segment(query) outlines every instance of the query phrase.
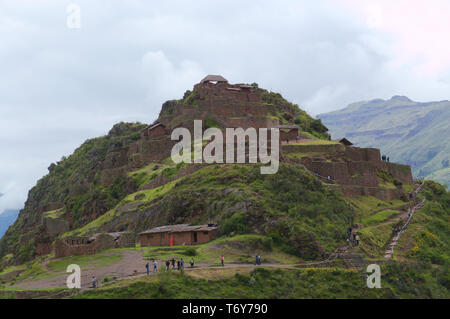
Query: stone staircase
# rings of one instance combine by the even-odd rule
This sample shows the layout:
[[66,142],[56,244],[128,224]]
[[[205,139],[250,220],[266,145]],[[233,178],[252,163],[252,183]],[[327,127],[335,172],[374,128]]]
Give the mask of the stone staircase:
[[[422,199],[424,200],[421,202],[416,202],[416,205],[411,209],[410,214],[407,220],[400,230],[393,238],[388,246],[388,248],[385,253],[385,258],[392,259],[393,257],[395,247],[402,234],[406,231],[416,211],[422,208],[425,204],[426,199]],[[422,191],[424,184],[423,182],[415,191],[415,194],[419,194]]]

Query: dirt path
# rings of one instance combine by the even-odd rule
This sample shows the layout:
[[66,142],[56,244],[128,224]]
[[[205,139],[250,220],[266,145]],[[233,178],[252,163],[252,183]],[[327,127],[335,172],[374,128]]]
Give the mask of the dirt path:
[[[142,255],[144,251],[128,250],[123,250],[120,253],[124,256],[120,261],[112,265],[96,267],[89,266],[81,266],[81,291],[88,289],[92,286],[92,276],[96,277],[101,287],[101,282],[106,276],[115,281],[126,279],[132,279],[146,276],[145,265],[149,261],[144,259]],[[270,267],[277,268],[300,267],[317,266],[326,265],[333,261],[338,255],[339,247],[327,260],[316,262],[312,262],[297,264],[262,264],[258,266],[253,264],[227,263],[223,266],[216,264],[200,263],[196,263],[195,267],[191,268],[187,262],[184,270],[188,272],[205,269],[242,268]],[[54,276],[35,280],[29,279],[20,282],[12,287],[24,289],[41,289],[62,288],[66,288],[66,281],[68,274],[61,272],[54,272],[46,266],[50,259],[45,259],[42,264],[43,268]],[[163,261],[158,261],[158,267],[159,271],[165,271],[165,266]],[[156,275],[151,270],[149,275]]]
[[[120,252],[124,257],[116,263],[107,266],[93,267],[89,265],[81,266],[81,284],[82,288],[86,288],[92,285],[92,277],[95,276],[99,282],[105,277],[114,278],[124,278],[135,275],[142,271],[146,262],[142,256],[143,252],[134,250],[125,250]],[[48,259],[45,259],[42,265],[47,272],[55,275],[50,277],[36,280],[24,280],[13,286],[16,287],[26,289],[46,289],[51,288],[66,287],[66,281],[68,274],[59,272],[55,272],[47,267]]]

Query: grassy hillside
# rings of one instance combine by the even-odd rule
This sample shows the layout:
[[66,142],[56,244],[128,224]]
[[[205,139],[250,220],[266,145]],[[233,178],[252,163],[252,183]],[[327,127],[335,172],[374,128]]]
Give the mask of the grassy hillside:
[[[188,262],[192,257],[197,264],[208,265],[195,269],[188,267],[184,273],[176,272],[113,281],[109,272],[99,279],[102,283],[100,288],[77,294],[70,292],[62,295],[77,298],[448,298],[450,286],[448,223],[450,208],[450,194],[441,185],[427,181],[420,198],[426,198],[428,204],[417,212],[409,228],[402,236],[395,251],[393,260],[383,260],[384,250],[392,238],[395,221],[404,202],[398,200],[384,201],[371,197],[346,199],[322,189],[323,185],[315,186],[323,195],[313,192],[306,199],[320,212],[320,202],[331,200],[341,203],[345,209],[338,214],[326,214],[303,216],[302,211],[306,200],[289,200],[284,210],[278,210],[283,199],[302,193],[283,191],[275,200],[276,204],[268,204],[267,212],[271,206],[276,213],[265,221],[255,217],[259,215],[250,214],[248,219],[237,218],[238,222],[234,222],[234,213],[222,216],[224,225],[230,223],[217,240],[197,246],[153,247],[137,247],[132,251],[140,252],[145,260],[164,260],[181,257]],[[320,249],[304,239],[295,237],[298,233],[310,232],[319,245],[324,245],[330,250],[345,243],[343,232],[349,224],[356,225],[361,238],[361,245],[352,249],[352,254],[362,254],[371,263],[380,263],[382,268],[382,289],[368,289],[365,285],[365,274],[352,268],[348,269],[340,259],[324,268],[298,268],[313,256],[305,253],[304,248]],[[87,269],[106,267],[122,260],[122,253],[130,249],[114,249],[92,256],[76,256],[50,261],[45,266],[53,273],[47,273],[41,263],[44,257],[22,266],[11,266],[1,272],[0,277],[18,269],[24,271],[1,289],[0,297],[14,298],[20,295],[22,290],[8,285],[28,281],[36,281],[63,275],[63,271],[68,264],[76,263]],[[272,224],[278,225],[283,217],[288,224],[293,224],[292,233],[280,231],[275,234],[270,231]],[[251,180],[249,188],[240,188],[242,192],[263,188],[264,179],[241,179],[244,184]],[[254,270],[248,265],[253,263],[255,254],[261,254],[263,263],[273,265]],[[235,167],[230,165],[223,175],[243,176],[245,167]],[[227,264],[238,264],[231,268],[219,268],[219,255],[225,255]],[[180,186],[178,195],[186,196],[188,181],[177,181],[186,188]],[[226,182],[219,179],[226,189],[237,186],[234,178]],[[201,194],[205,193],[212,182],[207,180],[199,188]],[[211,171],[197,171],[198,177]],[[47,294],[53,295],[56,288],[48,289]],[[287,167],[284,176],[294,172]],[[326,209],[339,211],[339,206]],[[289,202],[298,202],[297,208]],[[300,190],[296,184],[292,189]],[[309,223],[317,227],[308,228]],[[255,234],[263,231],[265,235]],[[191,181],[199,182],[195,177]],[[316,196],[319,201],[312,200]]]
[[118,298],[122,299],[131,298],[185,298],[189,299],[198,298],[264,298],[276,299],[301,298],[431,298],[446,298],[446,289],[439,285],[438,279],[429,275],[430,271],[422,266],[413,266],[405,264],[390,264],[387,274],[382,281],[382,289],[368,289],[365,284],[364,276],[355,270],[348,270],[336,268],[282,269],[274,269],[259,268],[252,270],[234,270],[230,272],[220,270],[205,270],[199,273],[188,272],[184,274],[176,273],[162,273],[156,277],[146,278],[109,285],[94,291],[90,291],[76,296],[74,298]]
[[[252,233],[267,235],[275,242],[284,245],[286,252],[294,253],[307,259],[315,259],[323,252],[334,250],[344,238],[346,228],[352,221],[352,212],[341,195],[327,188],[302,166],[282,163],[277,174],[271,175],[261,175],[258,165],[209,165],[189,175],[153,189],[140,191],[129,195],[110,211],[88,224],[65,235],[73,234],[78,235],[97,232],[115,225],[120,224],[120,220],[128,221],[127,228],[136,231],[142,231],[156,225],[183,223],[187,222],[195,224],[213,222],[221,224],[220,235],[232,235]],[[133,207],[130,211],[122,207]],[[128,222],[132,219],[139,223]],[[138,216],[152,216],[147,218]]]
[[377,99],[353,104],[344,109],[326,114],[318,115],[329,129],[333,138],[346,137],[359,146],[380,148],[383,154],[388,155],[392,161],[408,164],[412,166],[415,176],[438,181],[443,184],[450,185],[450,101],[422,103],[414,102],[405,97],[396,96],[389,100]]
[[[426,206],[420,210],[398,244],[393,260],[383,259],[387,247],[392,240],[394,228],[404,222],[407,207],[415,203],[407,201],[405,194],[413,190],[413,185],[397,185],[392,175],[385,170],[377,175],[381,188],[403,190],[402,200],[383,200],[367,196],[346,198],[337,189],[321,181],[298,162],[302,157],[319,155],[327,160],[346,160],[341,158],[326,158],[331,153],[338,157],[343,145],[327,139],[327,128],[278,94],[263,90],[263,104],[272,105],[269,110],[283,123],[297,123],[313,140],[301,145],[288,145],[276,175],[261,175],[259,164],[226,164],[198,165],[175,164],[164,154],[158,159],[152,158],[150,150],[163,151],[157,147],[144,150],[151,143],[140,135],[143,124],[119,123],[105,136],[86,141],[72,155],[49,167],[49,174],[42,178],[30,192],[25,208],[0,243],[0,296],[16,297],[35,288],[61,289],[64,282],[64,269],[68,264],[77,263],[86,271],[100,271],[102,288],[72,296],[82,298],[179,298],[183,297],[252,298],[406,298],[448,298],[449,272],[448,226],[450,206],[450,194],[440,185],[428,181],[420,197],[427,198]],[[80,256],[55,259],[49,250],[39,255],[37,241],[51,246],[57,236],[90,235],[101,232],[130,231],[137,233],[158,226],[183,223],[196,224],[215,223],[219,225],[218,239],[193,247],[141,247],[103,251],[93,256]],[[194,258],[199,267],[185,272],[140,277],[137,272],[145,263],[154,259],[160,262],[174,257]],[[383,290],[367,290],[361,267],[352,263],[356,259],[383,263]],[[346,247],[346,231],[350,227],[357,231],[361,241],[359,246]],[[371,106],[353,105],[347,117],[363,108],[375,114],[384,102],[376,101]],[[416,104],[398,96],[393,101],[392,111],[404,109],[404,103]],[[251,269],[255,254],[260,254],[267,268]],[[45,220],[65,222],[54,236]],[[232,268],[218,268],[218,256],[223,254]],[[185,97],[188,107],[196,102],[196,95],[192,93]],[[179,113],[174,119],[186,121]]]

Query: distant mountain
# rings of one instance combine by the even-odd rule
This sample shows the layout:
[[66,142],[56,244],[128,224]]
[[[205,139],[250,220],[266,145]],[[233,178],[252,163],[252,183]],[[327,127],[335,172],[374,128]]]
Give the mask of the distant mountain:
[[377,147],[393,161],[411,165],[415,176],[438,181],[445,184],[450,185],[450,102],[446,101],[422,103],[415,102],[404,96],[395,96],[388,100],[376,99],[352,104],[341,110],[318,116],[329,129],[334,138],[347,137],[356,145],[364,147]]
[[7,210],[0,214],[0,238],[1,238],[11,224],[15,223],[14,222],[17,218],[19,212],[18,208],[17,210]]

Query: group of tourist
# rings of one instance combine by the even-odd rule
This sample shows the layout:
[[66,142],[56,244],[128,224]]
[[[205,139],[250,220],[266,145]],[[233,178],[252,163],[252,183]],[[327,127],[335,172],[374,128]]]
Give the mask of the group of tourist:
[[[174,256],[172,259],[165,261],[166,271],[169,271],[170,269],[174,270],[178,270],[183,271],[185,262],[183,258],[180,258],[180,260],[176,260]],[[146,274],[149,275],[151,267],[152,267],[154,273],[158,272],[158,264],[157,260],[153,259],[152,263],[147,262],[145,265],[146,270]],[[261,265],[261,256],[256,254],[255,259],[255,265]],[[97,288],[98,284],[96,277],[92,277],[92,288]],[[194,269],[194,263],[195,263],[193,258],[192,257],[189,263],[190,263],[190,267]],[[222,254],[220,258],[221,264],[221,266],[224,266],[224,257]]]
[[385,156],[387,155],[382,155],[382,161],[386,162],[390,162],[390,157]]
[[351,242],[356,246],[359,246],[360,239],[359,236],[356,231],[353,231],[352,227],[349,227],[347,231],[347,237],[346,241],[348,246],[349,246]]
[[[169,271],[171,267],[174,271],[176,266],[176,270],[180,270],[180,271],[184,270],[184,266],[185,262],[183,258],[180,259],[180,260],[176,260],[174,257],[170,260],[165,261],[166,271]],[[194,266],[194,260],[192,257],[190,261],[191,268],[195,267]]]
[[[153,272],[157,272],[158,268],[158,264],[156,260],[153,260],[152,264],[153,268]],[[150,271],[150,264],[148,263],[147,262],[145,266],[147,275],[149,275]]]

